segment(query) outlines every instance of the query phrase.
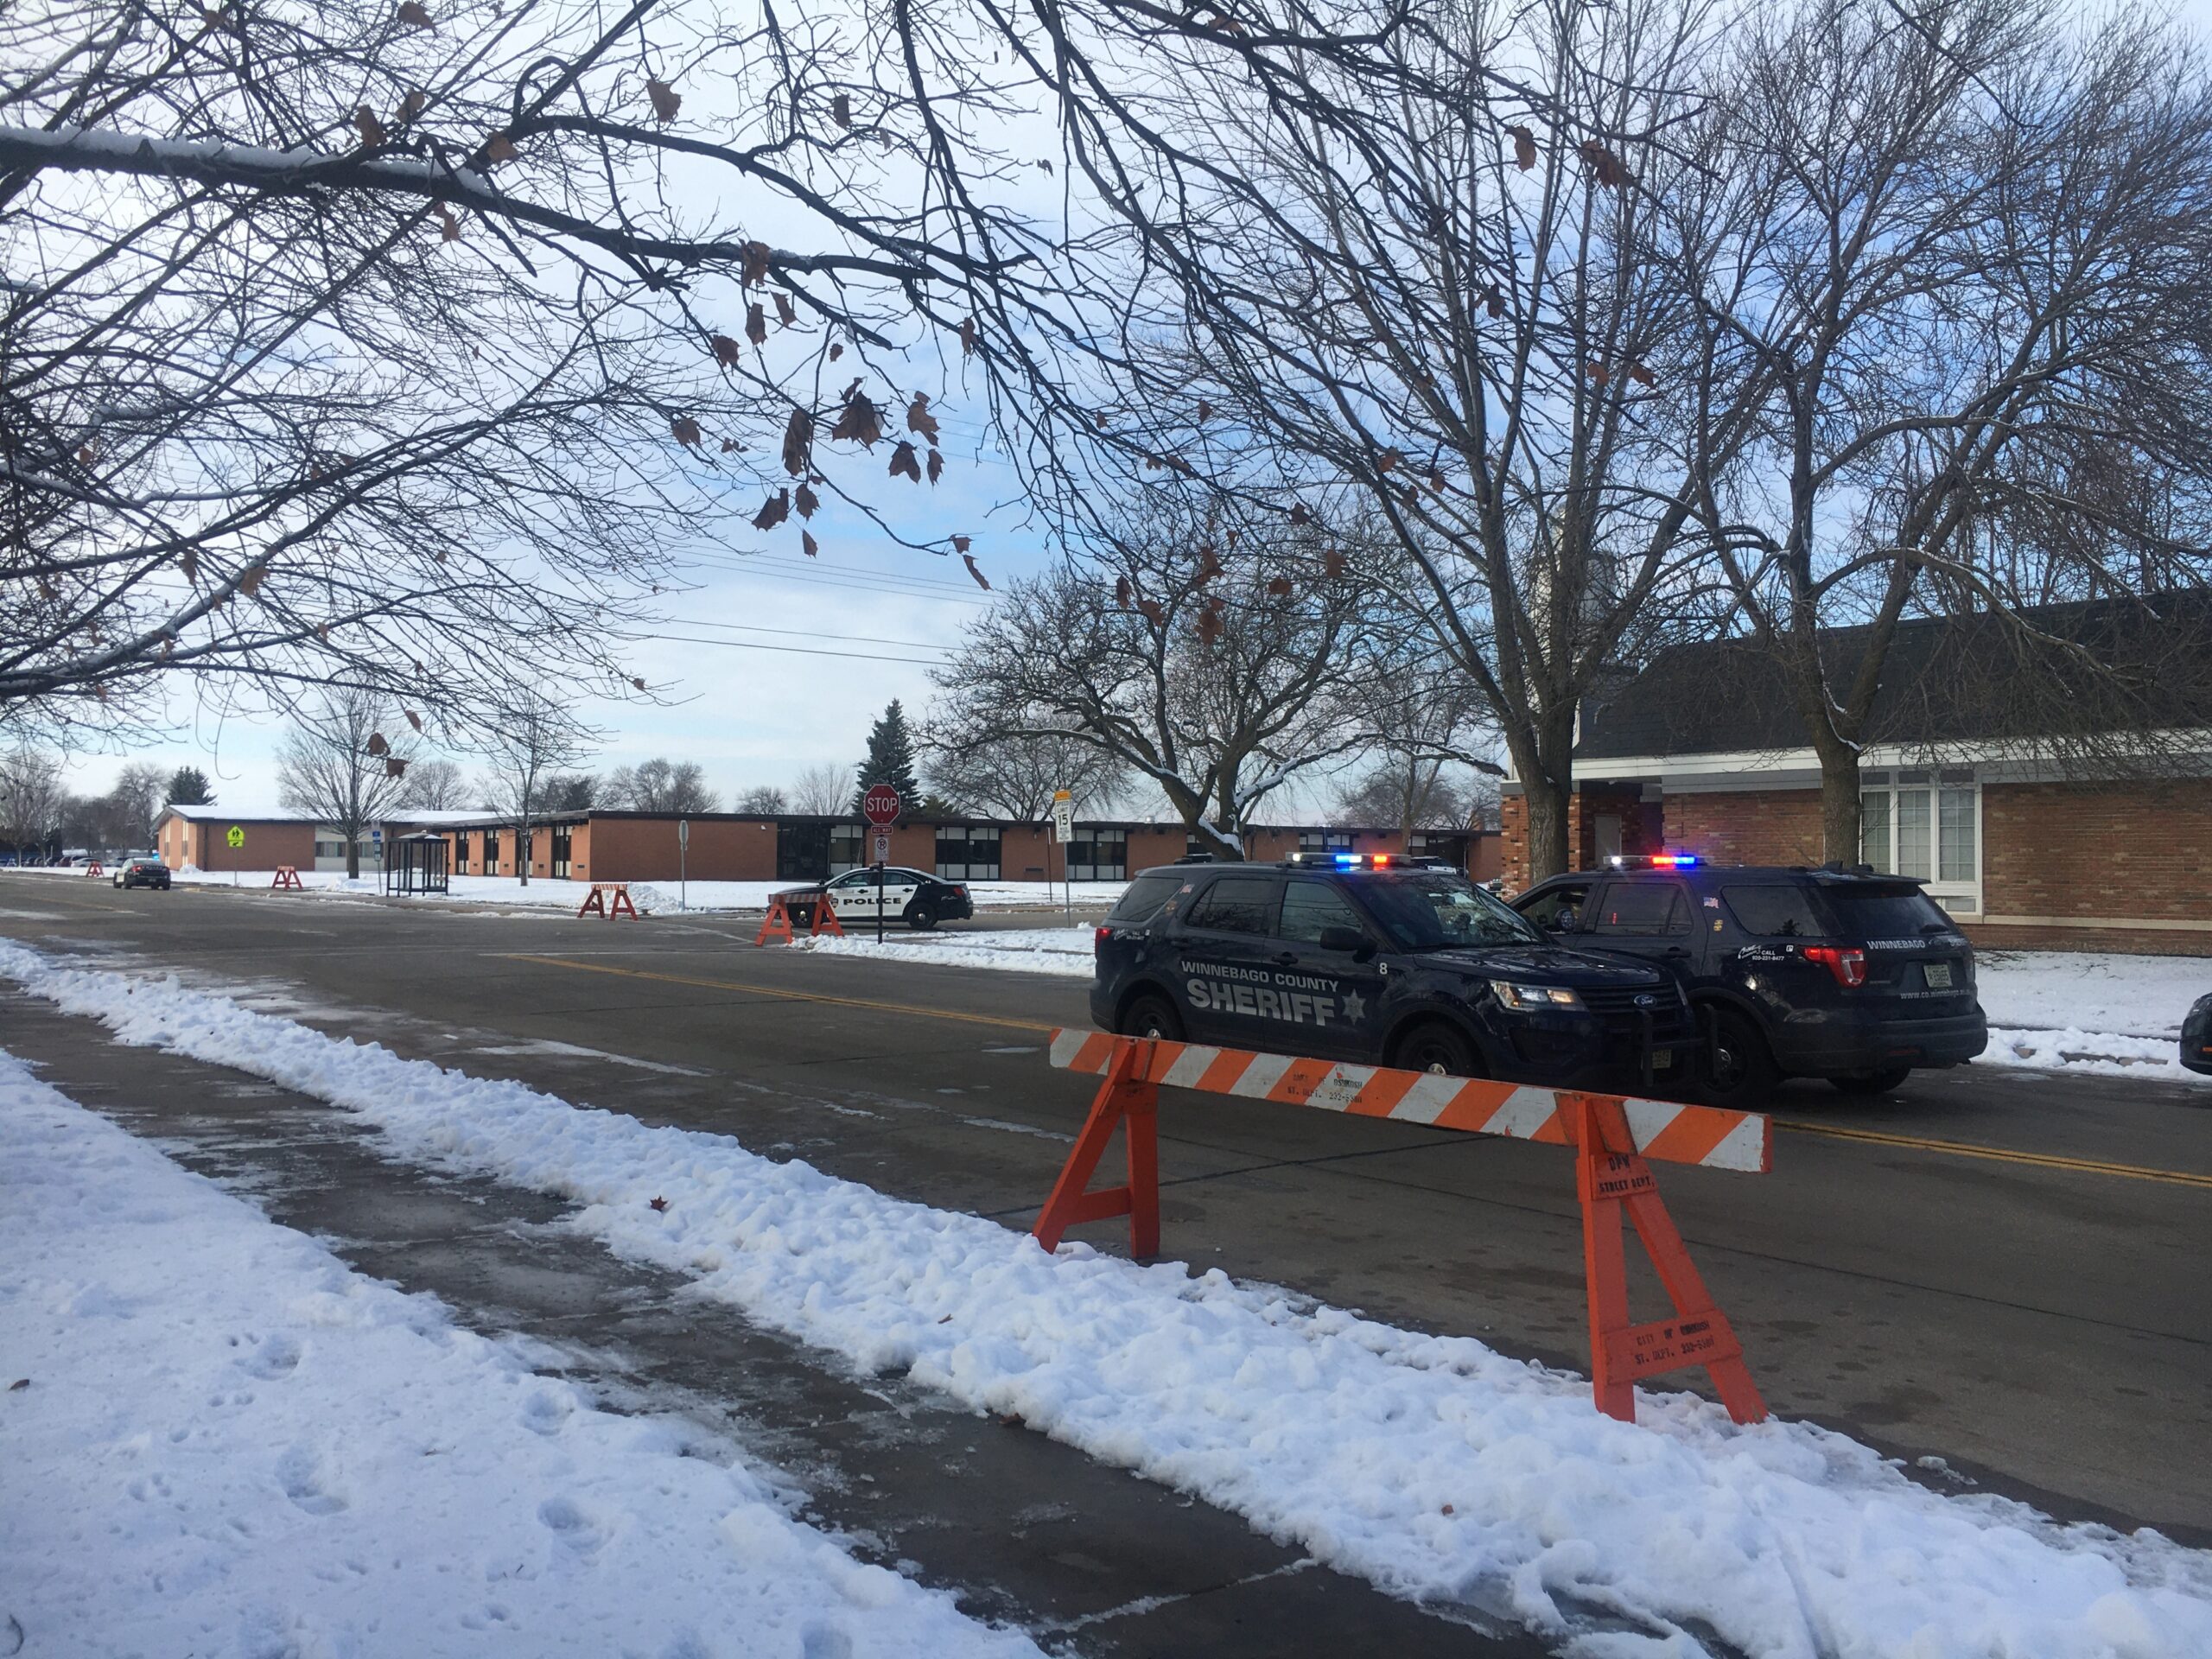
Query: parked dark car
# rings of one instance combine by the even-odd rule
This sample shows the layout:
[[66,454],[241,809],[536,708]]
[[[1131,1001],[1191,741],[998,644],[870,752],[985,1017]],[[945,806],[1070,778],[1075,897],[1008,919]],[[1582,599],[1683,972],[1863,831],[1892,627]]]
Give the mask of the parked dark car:
[[1669,976],[1655,968],[1563,948],[1452,868],[1341,855],[1301,855],[1282,865],[1176,865],[1141,873],[1096,933],[1092,1018],[1102,1029],[1304,1056],[1362,1060],[1436,1072],[1552,1084],[1679,1094],[1700,1045],[1685,997]]
[[1720,1104],[1758,1105],[1783,1077],[1825,1077],[1847,1093],[1877,1093],[1897,1087],[1914,1069],[1958,1065],[1979,1055],[1987,1045],[1986,1023],[1975,995],[1974,951],[1964,936],[1914,879],[1877,874],[1866,867],[1770,868],[1710,866],[1688,855],[1619,861],[1618,868],[1551,877],[1514,899],[1514,908],[1560,943],[1663,966],[1679,976],[1706,1032],[1705,1094]]
[[171,887],[171,873],[160,859],[141,857],[128,860],[116,868],[112,876],[112,885],[118,888],[146,887],[167,890]]
[[[927,931],[944,920],[969,919],[975,912],[967,887],[912,868],[887,867],[881,871],[880,901],[884,919],[900,921],[915,931]],[[876,919],[879,898],[878,870],[864,866],[822,881],[785,889],[777,893],[798,925],[810,926],[814,908],[823,893],[829,893],[841,925]]]
[[2207,994],[2195,1002],[2183,1022],[2179,1045],[2179,1062],[2185,1068],[2196,1072],[2212,1075],[2212,994]]

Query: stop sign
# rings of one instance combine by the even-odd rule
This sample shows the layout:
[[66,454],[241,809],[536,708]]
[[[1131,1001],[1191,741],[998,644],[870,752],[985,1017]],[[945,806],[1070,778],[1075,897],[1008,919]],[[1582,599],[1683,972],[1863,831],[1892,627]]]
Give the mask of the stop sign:
[[899,817],[901,802],[897,791],[887,785],[879,784],[867,790],[861,803],[863,815],[870,824],[879,827],[887,827],[893,823]]

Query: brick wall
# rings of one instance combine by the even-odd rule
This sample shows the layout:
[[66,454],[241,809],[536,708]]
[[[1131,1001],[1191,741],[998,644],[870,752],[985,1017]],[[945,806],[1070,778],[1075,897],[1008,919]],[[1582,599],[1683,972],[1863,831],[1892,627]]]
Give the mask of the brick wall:
[[1709,863],[1753,865],[1815,865],[1825,860],[1820,791],[1816,789],[1741,792],[1677,793],[1666,801],[1667,833],[1671,847],[1696,854]]
[[[2112,926],[1986,923],[1970,931],[1977,944],[1998,948],[2118,950],[2154,954],[2212,955],[2212,779],[2163,783],[1986,785],[1982,791],[1984,917],[2052,918]],[[2138,919],[2199,924],[2192,928],[2129,928],[2125,924]]]

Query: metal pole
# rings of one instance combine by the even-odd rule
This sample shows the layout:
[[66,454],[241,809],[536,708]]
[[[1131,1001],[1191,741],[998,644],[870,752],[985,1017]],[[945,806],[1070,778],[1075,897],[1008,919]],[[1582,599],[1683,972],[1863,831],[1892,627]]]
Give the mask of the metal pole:
[[884,915],[885,865],[880,858],[875,863],[877,895],[876,903],[876,941],[879,946],[884,942]]

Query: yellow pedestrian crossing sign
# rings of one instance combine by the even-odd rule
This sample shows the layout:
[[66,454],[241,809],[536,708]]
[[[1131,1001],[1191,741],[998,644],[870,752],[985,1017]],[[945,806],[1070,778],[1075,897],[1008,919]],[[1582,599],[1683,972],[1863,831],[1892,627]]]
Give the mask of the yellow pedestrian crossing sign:
[[243,827],[234,824],[229,828],[226,836],[227,844],[233,850],[241,849],[245,843],[245,836]]

